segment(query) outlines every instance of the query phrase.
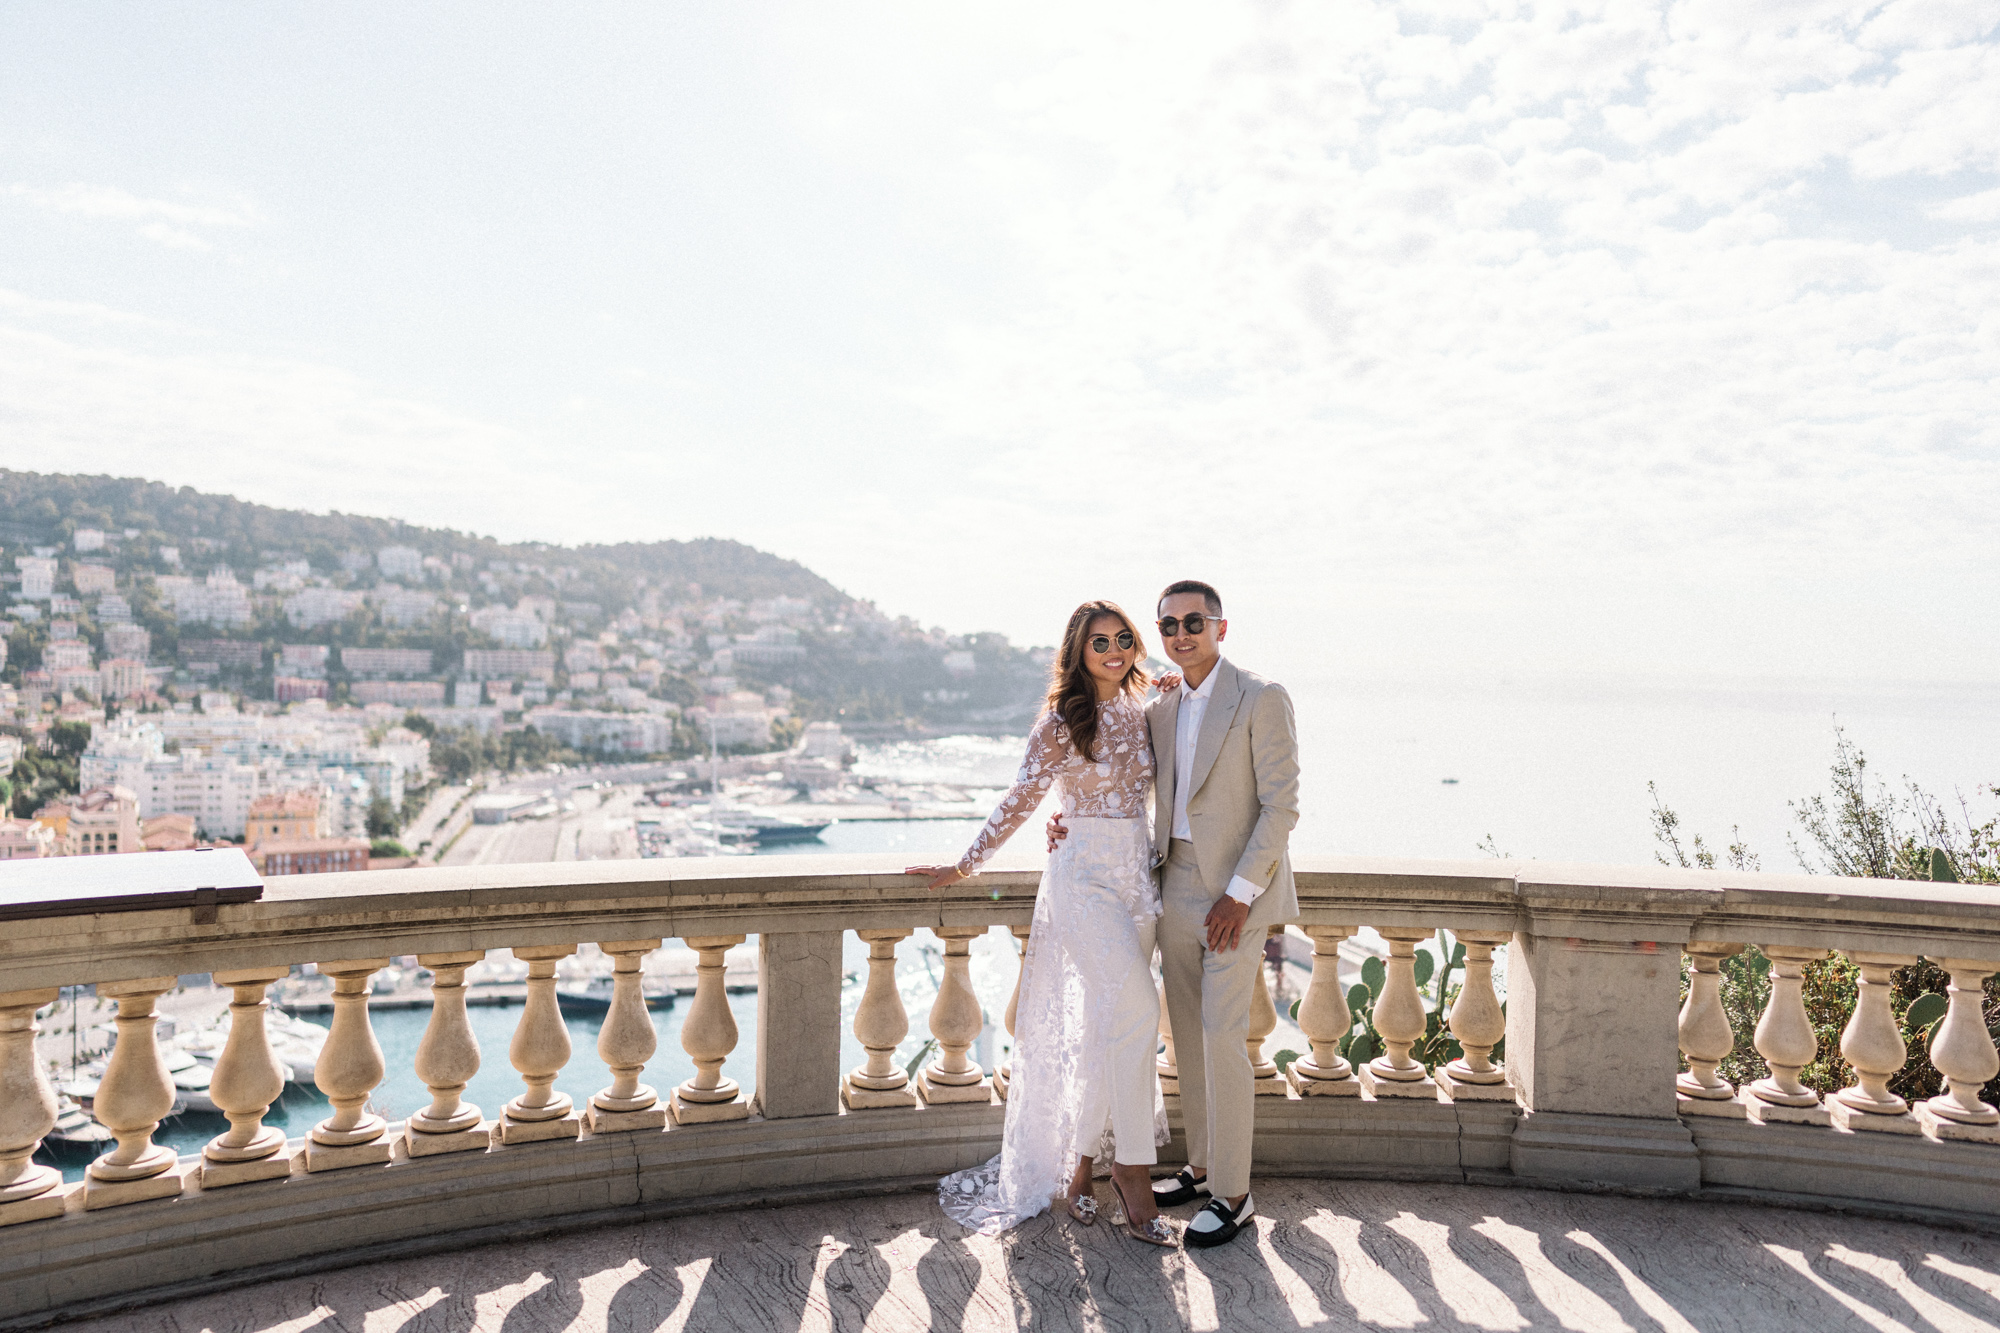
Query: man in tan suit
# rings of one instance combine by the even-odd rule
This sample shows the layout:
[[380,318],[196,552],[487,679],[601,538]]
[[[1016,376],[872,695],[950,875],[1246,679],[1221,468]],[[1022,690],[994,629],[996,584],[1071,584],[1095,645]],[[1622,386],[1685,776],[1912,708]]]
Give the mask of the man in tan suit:
[[1174,1035],[1189,1166],[1154,1190],[1163,1207],[1209,1198],[1183,1234],[1187,1245],[1213,1247],[1234,1238],[1255,1213],[1249,1187],[1255,1096],[1247,1046],[1250,1005],[1268,926],[1293,920],[1299,915],[1287,844],[1298,817],[1298,758],[1292,705],[1285,690],[1222,659],[1220,649],[1227,630],[1220,597],[1212,586],[1188,579],[1168,586],[1157,606],[1166,653],[1183,674],[1181,686],[1156,698],[1146,707],[1156,763],[1155,860],[1160,869],[1164,912],[1158,934],[1169,1022]]

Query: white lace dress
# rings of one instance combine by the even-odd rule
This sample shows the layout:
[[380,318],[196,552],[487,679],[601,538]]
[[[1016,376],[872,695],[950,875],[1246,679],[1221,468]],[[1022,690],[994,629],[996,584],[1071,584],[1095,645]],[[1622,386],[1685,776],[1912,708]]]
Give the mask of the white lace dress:
[[1050,858],[1038,892],[1020,982],[1002,1151],[983,1166],[948,1176],[939,1185],[945,1213],[969,1229],[992,1234],[1035,1216],[1064,1194],[1080,1154],[1129,1164],[1152,1163],[1169,1136],[1155,1068],[1159,1003],[1151,972],[1152,941],[1160,908],[1147,823],[1155,767],[1140,702],[1124,696],[1101,705],[1094,761],[1077,755],[1056,715],[1046,712],[1033,728],[1021,772],[959,865],[973,873],[1033,814],[1051,785],[1057,785],[1068,836]]

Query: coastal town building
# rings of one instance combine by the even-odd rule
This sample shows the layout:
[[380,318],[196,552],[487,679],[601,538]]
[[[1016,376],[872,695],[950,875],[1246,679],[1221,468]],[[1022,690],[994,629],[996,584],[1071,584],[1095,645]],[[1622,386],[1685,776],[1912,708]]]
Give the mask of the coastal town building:
[[416,580],[423,577],[423,554],[411,547],[397,545],[380,548],[376,553],[375,562],[381,573],[386,577]]
[[[115,624],[105,627],[103,634],[104,651],[109,658],[127,658],[145,662],[150,656],[151,636],[149,631],[141,627],[129,624]],[[102,618],[102,603],[100,603],[100,618]]]
[[143,847],[148,851],[191,850],[199,845],[195,821],[192,816],[180,814],[165,814],[143,819],[141,823],[141,838]]
[[57,573],[57,562],[53,557],[33,556],[21,556],[16,558],[16,564],[20,573],[21,587],[18,595],[20,599],[30,601],[46,601],[53,595]]
[[148,687],[147,669],[143,661],[126,658],[112,658],[99,668],[100,685],[98,697],[103,700],[114,701],[145,692]]
[[462,672],[465,678],[476,681],[532,679],[552,683],[555,676],[555,656],[552,651],[524,649],[467,649],[463,655]]
[[337,589],[329,587],[309,587],[287,597],[282,607],[287,621],[297,629],[310,629],[340,623],[366,605],[365,594],[359,591]]
[[116,573],[114,569],[100,564],[79,562],[72,566],[71,575],[73,587],[80,596],[97,596],[113,592],[116,586]]
[[[543,708],[531,711],[525,719],[528,726],[574,749],[586,752],[629,754],[648,754],[670,750],[673,739],[673,721],[651,714]],[[769,737],[769,720],[759,718],[764,739]]]
[[56,855],[56,835],[54,829],[35,819],[9,819],[0,819],[0,860],[46,857]]
[[383,648],[344,648],[340,655],[340,666],[350,676],[358,680],[371,679],[388,680],[426,675],[434,669],[434,655],[430,650]]
[[244,836],[246,849],[254,850],[263,844],[278,842],[294,843],[326,838],[332,831],[328,816],[330,802],[324,800],[321,790],[300,788],[262,796],[253,801],[248,814]]
[[324,677],[327,670],[331,649],[327,644],[284,644],[279,649],[276,669],[285,675],[310,679]]
[[60,836],[60,855],[94,855],[142,852],[138,799],[135,793],[124,785],[91,787],[69,804],[67,824]]
[[253,863],[266,878],[290,875],[368,870],[370,844],[365,838],[313,838],[293,841],[276,841],[265,843],[250,854]]

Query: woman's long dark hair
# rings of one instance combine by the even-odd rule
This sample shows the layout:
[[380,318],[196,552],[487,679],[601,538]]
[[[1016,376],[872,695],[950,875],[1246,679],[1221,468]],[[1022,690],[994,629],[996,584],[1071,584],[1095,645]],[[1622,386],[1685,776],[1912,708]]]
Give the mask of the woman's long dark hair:
[[1151,679],[1141,665],[1148,653],[1136,623],[1115,603],[1105,599],[1084,602],[1072,613],[1051,668],[1046,707],[1056,715],[1075,752],[1087,760],[1094,761],[1098,722],[1096,681],[1087,668],[1085,656],[1090,624],[1099,616],[1115,616],[1133,635],[1134,645],[1129,655],[1130,666],[1121,682],[1121,689],[1130,694],[1143,694]]

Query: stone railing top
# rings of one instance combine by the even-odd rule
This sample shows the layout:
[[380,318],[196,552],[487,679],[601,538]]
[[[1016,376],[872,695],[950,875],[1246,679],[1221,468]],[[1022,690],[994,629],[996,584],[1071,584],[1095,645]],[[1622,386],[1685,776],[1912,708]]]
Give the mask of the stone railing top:
[[[12,923],[0,936],[0,990],[344,958],[658,936],[1027,923],[1040,875],[1035,863],[1020,855],[936,896],[880,855],[615,861],[434,868],[281,877],[270,881],[260,902],[221,905],[207,924],[186,908],[43,917]],[[1296,864],[1302,924],[1395,925],[1514,931],[1584,940],[1673,944],[1705,939],[2000,959],[2000,889],[1975,885],[1532,861],[1301,857]]]

